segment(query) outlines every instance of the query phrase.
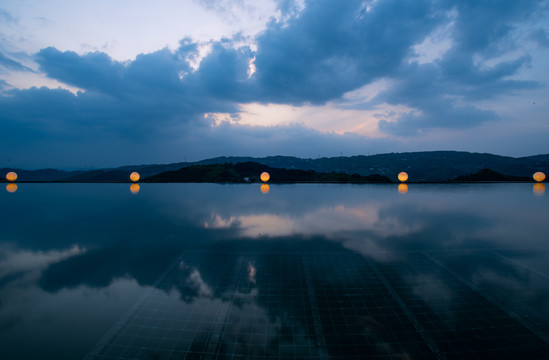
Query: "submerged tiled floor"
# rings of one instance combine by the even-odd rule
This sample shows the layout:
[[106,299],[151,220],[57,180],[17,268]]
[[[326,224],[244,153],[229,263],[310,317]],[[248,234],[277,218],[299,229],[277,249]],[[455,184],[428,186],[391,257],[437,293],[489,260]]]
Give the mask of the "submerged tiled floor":
[[250,359],[278,358],[298,359],[544,359],[549,351],[549,318],[545,312],[549,307],[549,279],[545,273],[518,264],[504,254],[482,250],[456,252],[420,252],[384,253],[370,259],[350,252],[332,253],[234,253],[186,252],[163,274],[154,291],[144,295],[85,359]]

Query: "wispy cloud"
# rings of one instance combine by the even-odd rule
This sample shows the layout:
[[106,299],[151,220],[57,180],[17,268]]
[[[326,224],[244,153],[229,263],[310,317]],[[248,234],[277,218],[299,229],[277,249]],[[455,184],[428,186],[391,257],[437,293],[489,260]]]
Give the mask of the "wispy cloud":
[[0,68],[3,67],[8,70],[15,71],[35,72],[35,71],[19,62],[5,55],[4,53],[0,52]]

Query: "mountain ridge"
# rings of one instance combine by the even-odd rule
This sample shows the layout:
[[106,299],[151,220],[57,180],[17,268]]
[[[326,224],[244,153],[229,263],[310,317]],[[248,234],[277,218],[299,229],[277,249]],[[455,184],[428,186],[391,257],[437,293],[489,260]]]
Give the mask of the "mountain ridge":
[[185,167],[175,171],[166,171],[141,180],[144,182],[167,183],[172,182],[207,182],[238,183],[261,182],[260,176],[264,171],[270,174],[271,183],[380,183],[389,183],[393,182],[389,178],[378,175],[374,175],[362,176],[358,174],[335,173],[337,172],[324,173],[308,170],[276,168],[255,162],[238,162],[236,163],[212,164],[204,164]]
[[424,151],[420,152],[389,153],[370,155],[357,155],[346,157],[301,158],[281,155],[264,157],[238,156],[223,156],[191,162],[180,162],[165,164],[124,165],[119,167],[88,170],[70,170],[47,169],[31,170],[4,168],[0,169],[0,177],[9,171],[16,171],[19,176],[18,181],[55,182],[129,182],[129,174],[133,171],[138,171],[143,179],[168,171],[175,171],[185,167],[196,165],[208,165],[230,163],[255,162],[266,166],[291,170],[311,170],[322,173],[335,173],[357,174],[362,176],[375,175],[385,176],[396,182],[399,171],[408,172],[410,182],[432,182],[449,181],[463,175],[475,173],[483,169],[489,169],[510,176],[531,178],[532,174],[537,171],[549,172],[549,154],[542,154],[519,157],[504,156],[487,153],[478,153],[459,151]]

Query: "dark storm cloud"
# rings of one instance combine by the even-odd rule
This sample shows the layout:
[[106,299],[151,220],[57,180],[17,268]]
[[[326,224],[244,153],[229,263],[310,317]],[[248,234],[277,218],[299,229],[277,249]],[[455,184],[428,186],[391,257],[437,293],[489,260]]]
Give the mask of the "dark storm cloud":
[[406,105],[415,110],[404,115],[395,122],[381,120],[379,126],[382,131],[401,136],[412,135],[434,128],[460,128],[473,127],[487,121],[497,120],[499,116],[494,112],[475,108],[474,101],[494,99],[501,95],[516,94],[521,90],[539,87],[539,82],[512,79],[521,69],[530,66],[531,58],[527,54],[511,60],[501,61],[493,65],[487,65],[490,59],[505,55],[517,46],[515,38],[511,35],[521,22],[531,16],[540,3],[535,1],[526,3],[513,1],[492,2],[488,1],[461,1],[444,4],[448,10],[457,11],[452,38],[454,45],[439,59],[429,64],[405,63],[392,76],[396,81],[396,85],[379,95],[376,101],[397,105]]
[[249,48],[231,49],[224,46],[220,43],[214,43],[212,51],[201,63],[199,69],[190,76],[190,81],[196,87],[213,98],[226,99],[233,101],[242,102],[248,101],[253,99],[253,94],[250,94],[250,86],[248,78],[248,72],[249,62],[252,57],[252,53]]
[[[383,132],[393,134],[399,136],[413,136],[423,132],[427,129],[438,128],[466,128],[475,126],[483,122],[497,119],[498,117],[494,112],[483,110],[470,106],[456,106],[450,101],[442,99],[430,99],[434,104],[425,106],[419,111],[415,111],[402,115],[396,122],[392,122],[385,120],[380,120],[379,127]],[[419,103],[415,105],[423,105]]]
[[488,70],[481,70],[474,66],[472,62],[458,61],[450,54],[441,61],[422,65],[414,63],[401,67],[401,76],[397,76],[395,85],[383,92],[377,97],[377,101],[398,105],[405,105],[415,110],[402,116],[395,122],[381,120],[379,126],[382,131],[401,136],[413,136],[419,132],[434,128],[464,128],[473,127],[487,121],[497,120],[499,116],[494,112],[480,109],[464,103],[463,99],[475,101],[494,98],[499,95],[512,93],[520,89],[534,88],[538,84],[528,81],[510,80],[506,78],[516,72],[523,64],[529,62],[527,57],[499,64]]
[[[165,49],[137,56],[133,61],[119,62],[100,52],[81,54],[69,51],[63,52],[51,47],[41,50],[35,57],[41,71],[50,78],[83,90],[76,94],[60,89],[33,88],[24,90],[4,90],[0,100],[0,140],[3,144],[53,142],[62,140],[92,144],[107,144],[113,139],[138,140],[148,144],[150,153],[157,153],[159,148],[183,149],[176,141],[205,149],[204,156],[216,148],[216,155],[250,149],[262,135],[272,141],[271,151],[278,154],[281,150],[314,147],[322,148],[325,142],[332,149],[349,139],[345,136],[308,131],[298,126],[258,128],[229,125],[211,127],[211,119],[204,113],[228,113],[237,119],[241,103],[320,104],[341,99],[342,95],[380,79],[389,79],[390,86],[370,102],[371,107],[385,103],[410,107],[412,111],[396,119],[380,119],[381,131],[401,136],[418,134],[434,128],[464,128],[499,119],[497,113],[478,108],[475,101],[491,99],[540,86],[534,82],[519,80],[516,75],[531,64],[531,57],[524,53],[516,55],[519,28],[541,9],[543,3],[536,1],[405,1],[387,0],[307,1],[301,12],[295,2],[285,0],[277,3],[283,18],[279,23],[273,19],[256,39],[257,51],[234,45],[242,39],[225,39],[210,43],[211,51],[195,70],[190,64],[199,57],[198,44],[185,38],[176,51]],[[450,46],[434,61],[418,64],[415,47],[441,27],[448,27]],[[11,70],[22,70],[23,65],[0,54],[0,64]],[[360,154],[361,142],[367,147],[366,139],[357,136],[350,141]],[[541,45],[548,38],[542,29],[532,35]],[[253,60],[257,71],[249,77],[249,63]],[[124,146],[118,144],[111,147],[118,150]]]
[[454,40],[459,51],[470,54],[479,53],[489,53],[493,52],[497,55],[501,51],[501,47],[513,47],[512,39],[508,36],[519,27],[521,23],[529,19],[538,14],[543,8],[543,1],[526,1],[504,0],[499,1],[483,0],[467,0],[463,1],[443,1],[443,6],[449,9],[455,9],[458,15],[455,21],[455,27]]
[[535,88],[538,84],[532,81],[524,81],[511,79],[520,69],[529,66],[531,59],[529,56],[523,56],[515,60],[505,61],[486,69],[481,69],[477,64],[475,66],[473,57],[464,57],[455,51],[449,51],[447,55],[440,61],[436,63],[441,73],[437,78],[438,82],[434,86],[440,85],[444,86],[451,87],[455,93],[463,97],[467,100],[480,100],[493,98],[499,95],[511,92],[515,90]]
[[2,111],[0,115],[0,142],[5,145],[24,146],[44,138],[51,138],[55,141],[61,129],[78,126],[70,121],[62,121],[67,118],[66,112],[73,116],[75,112],[75,97],[68,91],[60,89],[50,89],[44,88],[34,88],[23,90],[11,90],[5,91],[5,95],[0,98],[0,107]]
[[[124,63],[113,60],[105,54],[97,52],[80,55],[70,51],[62,52],[54,48],[45,48],[35,56],[42,71],[50,77],[83,90],[75,95],[65,90],[32,89],[11,91],[11,95],[0,100],[12,116],[3,115],[5,121],[19,122],[33,119],[42,126],[47,118],[53,118],[69,127],[80,125],[89,130],[99,129],[130,138],[150,135],[163,126],[172,126],[194,122],[206,112],[233,112],[237,110],[236,104],[228,100],[236,88],[237,68],[229,68],[237,50],[214,50],[199,71],[193,72],[187,58],[194,56],[196,47],[182,41],[182,46],[175,53],[166,49],[149,54],[141,54],[132,61]],[[52,128],[53,133],[64,129]],[[55,102],[55,108],[48,105]],[[30,108],[24,104],[34,104]]]
[[345,92],[356,89],[376,79],[392,74],[399,66],[408,53],[411,46],[424,37],[441,21],[440,16],[432,11],[429,1],[400,2],[396,1],[381,1],[374,4],[372,9],[368,13],[363,1],[310,1],[300,16],[287,24],[272,23],[258,39],[258,49],[255,62],[257,69],[256,77],[258,82],[262,101],[298,104],[305,103],[321,104],[325,102],[342,96]]
[[41,69],[48,77],[56,79],[67,84],[75,86],[92,91],[101,91],[109,93],[119,93],[122,86],[121,82],[124,69],[124,65],[114,61],[106,54],[97,52],[80,55],[72,51],[63,52],[51,47],[40,51],[35,57]]

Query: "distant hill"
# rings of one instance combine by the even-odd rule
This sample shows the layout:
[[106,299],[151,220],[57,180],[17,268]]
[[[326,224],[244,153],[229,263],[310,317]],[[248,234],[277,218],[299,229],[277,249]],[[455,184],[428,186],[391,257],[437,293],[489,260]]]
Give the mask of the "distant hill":
[[18,176],[18,181],[58,181],[77,174],[81,172],[77,171],[66,171],[54,169],[48,169],[32,170],[0,168],[0,181],[4,181],[5,173],[15,170]]
[[[409,181],[416,182],[439,181],[447,181],[466,174],[474,173],[484,168],[489,168],[500,173],[512,176],[531,177],[534,172],[539,171],[549,172],[549,154],[518,158],[508,157],[489,154],[449,151],[435,151],[433,152],[395,153],[365,156],[339,157],[314,159],[303,159],[278,156],[254,159],[252,160],[269,166],[292,169],[309,169],[321,172],[335,172],[356,173],[362,175],[378,174],[386,176],[395,181],[399,172],[404,171],[409,174]],[[252,158],[245,158],[225,157],[205,160],[199,163],[219,163],[228,162],[251,161]]]
[[330,173],[320,173],[313,170],[304,170],[275,168],[254,162],[242,162],[235,163],[196,165],[185,167],[175,171],[168,171],[143,179],[143,182],[227,182],[232,183],[255,182],[260,182],[260,174],[265,171],[269,173],[271,178],[270,183],[324,182],[325,183],[335,182],[340,183],[389,183],[393,182],[389,178],[379,175],[362,176],[357,174],[348,175],[350,174],[332,172]]
[[511,176],[499,173],[490,169],[485,168],[480,170],[476,173],[463,175],[459,176],[452,180],[454,182],[525,182],[533,180],[527,177]]
[[130,172],[117,169],[108,169],[104,170],[96,170],[81,172],[70,176],[61,180],[61,181],[66,182],[124,182],[129,180],[129,176]]
[[90,170],[86,171],[67,171],[51,169],[39,170],[0,169],[0,176],[5,175],[8,171],[15,170],[19,176],[18,181],[96,182],[129,182],[129,174],[133,171],[138,171],[143,179],[168,171],[174,171],[184,168],[198,165],[231,164],[253,162],[274,168],[293,170],[312,170],[319,173],[334,173],[357,174],[362,176],[375,175],[382,175],[393,181],[397,181],[398,172],[404,171],[408,173],[410,182],[434,182],[455,180],[457,177],[475,173],[486,168],[507,176],[523,177],[531,179],[533,173],[537,171],[549,172],[549,154],[515,158],[490,154],[452,151],[432,151],[428,152],[393,153],[363,156],[339,157],[311,159],[306,159],[284,156],[272,156],[260,158],[246,157],[220,157],[194,162],[184,162],[169,164],[134,165],[115,168]]

